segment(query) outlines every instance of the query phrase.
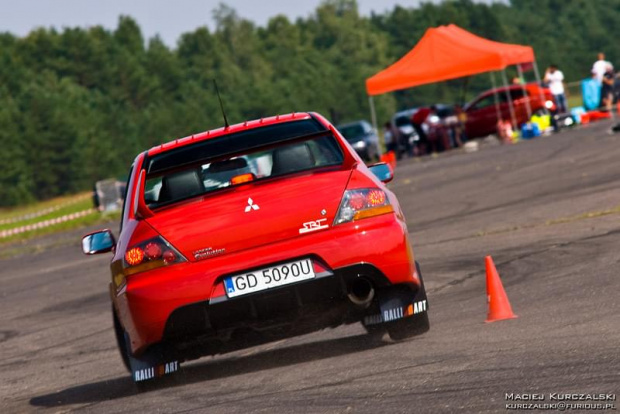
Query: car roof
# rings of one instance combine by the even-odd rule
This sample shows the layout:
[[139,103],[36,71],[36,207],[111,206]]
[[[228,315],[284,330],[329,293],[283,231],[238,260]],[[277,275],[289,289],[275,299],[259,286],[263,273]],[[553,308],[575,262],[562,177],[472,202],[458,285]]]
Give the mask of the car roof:
[[521,85],[519,84],[517,85],[513,84],[505,86],[502,86],[495,88],[488,89],[482,92],[477,96],[480,96],[489,94],[493,94],[495,92],[503,92],[507,90],[521,90],[522,88],[529,89],[536,89],[541,87],[535,82],[532,82]]
[[190,144],[230,134],[253,129],[260,127],[278,124],[293,121],[308,119],[312,118],[312,114],[305,112],[292,113],[257,119],[240,123],[226,127],[222,127],[181,138],[173,140],[163,144],[153,147],[148,151],[148,155],[151,156]]
[[518,84],[518,85],[513,84],[505,86],[502,86],[495,88],[488,89],[480,93],[475,97],[464,105],[462,109],[467,110],[478,100],[491,95],[496,94],[504,93],[508,90],[521,90],[524,88],[534,94],[538,93],[538,89],[542,89],[544,91],[547,89],[534,82],[530,82],[522,85]]
[[392,118],[394,119],[401,116],[410,116],[417,112],[420,108],[411,108],[409,109],[403,110],[395,113]]

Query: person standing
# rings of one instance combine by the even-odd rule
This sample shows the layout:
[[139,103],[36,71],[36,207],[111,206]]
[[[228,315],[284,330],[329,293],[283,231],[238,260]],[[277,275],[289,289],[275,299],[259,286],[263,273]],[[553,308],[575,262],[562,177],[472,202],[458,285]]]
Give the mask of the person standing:
[[455,105],[454,110],[455,114],[457,118],[457,122],[455,130],[456,140],[457,145],[460,147],[467,141],[466,128],[467,118],[467,114],[460,105]]
[[599,84],[602,84],[603,78],[607,71],[607,67],[612,64],[605,60],[605,56],[602,52],[598,54],[598,59],[593,65],[591,72],[594,79],[596,79]]
[[611,112],[613,104],[614,96],[614,88],[615,76],[612,65],[608,64],[605,71],[602,82],[601,95],[601,105],[605,111]]
[[423,107],[419,109],[412,115],[411,120],[412,125],[418,136],[418,145],[416,148],[417,155],[423,155],[427,153],[429,142],[428,137],[426,132],[424,128],[426,121],[431,111],[431,109],[427,107]]
[[554,98],[557,107],[558,113],[564,113],[568,110],[565,93],[564,82],[564,76],[562,72],[558,69],[556,65],[550,65],[545,74],[545,81],[549,86],[550,91]]

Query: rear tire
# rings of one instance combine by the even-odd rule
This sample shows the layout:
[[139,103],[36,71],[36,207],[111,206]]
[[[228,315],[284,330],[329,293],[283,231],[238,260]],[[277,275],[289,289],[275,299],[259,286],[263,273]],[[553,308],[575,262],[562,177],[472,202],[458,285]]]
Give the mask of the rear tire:
[[387,332],[386,327],[381,324],[373,325],[364,325],[362,322],[362,325],[366,331],[371,342],[378,342],[376,343],[382,342],[384,337]]
[[427,332],[430,328],[430,324],[427,311],[412,317],[405,318],[391,323],[386,327],[391,340],[398,341],[409,339]]
[[124,331],[116,314],[114,307],[112,307],[113,318],[114,326],[114,330],[118,348],[124,365],[129,372],[131,372],[131,369],[128,357],[128,352],[125,339]]

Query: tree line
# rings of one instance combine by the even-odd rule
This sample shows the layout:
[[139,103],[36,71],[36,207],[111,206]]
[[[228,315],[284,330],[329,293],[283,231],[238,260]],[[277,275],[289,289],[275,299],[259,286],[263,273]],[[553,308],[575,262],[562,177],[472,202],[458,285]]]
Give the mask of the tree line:
[[[201,27],[182,35],[174,47],[167,46],[159,37],[145,39],[136,20],[122,15],[114,31],[101,27],[34,30],[24,37],[0,33],[0,206],[11,206],[91,188],[96,180],[124,174],[137,153],[159,143],[223,125],[211,79],[217,79],[230,122],[295,111],[319,111],[336,123],[369,117],[368,99],[365,93],[365,79],[397,60],[411,49],[429,27],[453,23],[482,36],[498,41],[533,45],[541,69],[555,62],[570,81],[586,77],[598,51],[604,51],[612,62],[620,60],[620,45],[613,29],[620,20],[620,0],[597,2],[586,0],[513,0],[509,3],[478,4],[468,0],[446,1],[439,4],[425,3],[416,8],[397,7],[380,15],[360,16],[356,0],[326,0],[310,16],[292,21],[283,16],[275,16],[263,27],[239,17],[236,11],[222,4],[212,12],[216,28]],[[378,121],[386,121],[395,110],[425,104],[462,102],[490,86],[488,75],[440,83],[376,97]]]

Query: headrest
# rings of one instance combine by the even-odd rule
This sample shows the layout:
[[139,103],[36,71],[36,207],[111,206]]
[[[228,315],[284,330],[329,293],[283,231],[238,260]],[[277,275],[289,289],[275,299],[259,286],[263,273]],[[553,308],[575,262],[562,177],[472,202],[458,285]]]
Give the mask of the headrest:
[[201,194],[205,191],[203,183],[200,178],[197,170],[188,170],[164,176],[162,180],[162,185],[158,202],[163,202],[182,199]]
[[290,145],[285,147],[275,149],[272,155],[273,162],[271,175],[278,175],[290,172],[303,170],[311,168],[315,166],[315,160],[308,144],[304,142]]

